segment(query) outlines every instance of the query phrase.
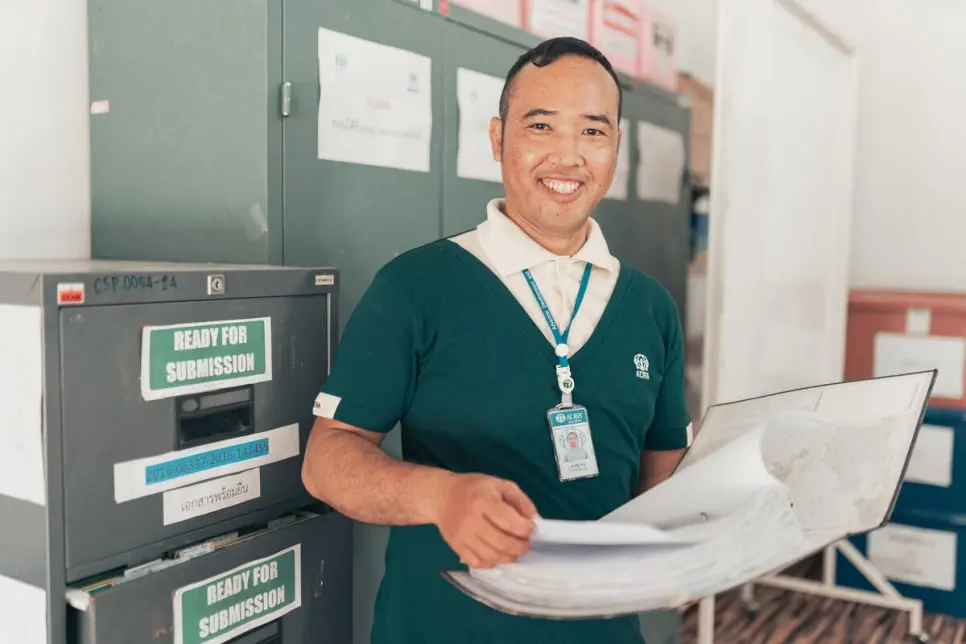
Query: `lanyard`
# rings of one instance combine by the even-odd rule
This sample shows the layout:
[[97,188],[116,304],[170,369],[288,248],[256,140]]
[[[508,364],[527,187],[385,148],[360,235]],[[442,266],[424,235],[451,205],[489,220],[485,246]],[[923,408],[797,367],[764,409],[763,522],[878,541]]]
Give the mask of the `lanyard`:
[[558,385],[561,392],[561,406],[566,407],[572,406],[572,392],[574,388],[574,384],[568,359],[569,349],[567,345],[570,329],[585,296],[591,273],[592,265],[587,262],[577,293],[571,318],[566,327],[562,332],[557,325],[532,275],[528,269],[523,270],[524,276],[540,307],[551,331],[555,342],[555,352],[558,358],[558,365],[556,369]]

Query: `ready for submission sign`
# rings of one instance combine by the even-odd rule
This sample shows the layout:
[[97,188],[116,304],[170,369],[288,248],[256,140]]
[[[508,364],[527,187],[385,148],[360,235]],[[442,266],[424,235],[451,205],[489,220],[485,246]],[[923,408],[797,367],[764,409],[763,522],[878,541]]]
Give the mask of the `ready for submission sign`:
[[142,398],[147,401],[272,380],[271,318],[261,318],[145,327],[142,332],[141,379]]
[[248,563],[222,574],[177,590],[174,597],[175,644],[221,644],[289,613],[301,606],[301,575],[300,544],[296,544],[269,557]]

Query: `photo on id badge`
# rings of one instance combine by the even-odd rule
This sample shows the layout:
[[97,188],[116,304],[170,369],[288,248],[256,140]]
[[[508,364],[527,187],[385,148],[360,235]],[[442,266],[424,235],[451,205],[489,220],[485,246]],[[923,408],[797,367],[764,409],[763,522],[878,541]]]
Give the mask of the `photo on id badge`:
[[560,480],[565,482],[573,480],[593,477],[598,475],[598,467],[592,439],[587,410],[581,407],[551,410],[548,415]]

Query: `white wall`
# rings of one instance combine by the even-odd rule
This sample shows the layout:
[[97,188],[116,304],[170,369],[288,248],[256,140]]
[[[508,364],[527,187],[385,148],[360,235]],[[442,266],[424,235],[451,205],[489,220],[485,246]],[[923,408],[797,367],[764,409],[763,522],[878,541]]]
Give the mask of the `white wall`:
[[856,219],[853,232],[852,286],[966,291],[966,157],[966,39],[966,4],[960,0],[931,0],[922,3],[905,0],[875,0],[876,11],[869,13],[863,33],[857,171]]
[[692,74],[705,83],[713,84],[715,76],[717,37],[717,9],[719,0],[647,0],[648,4],[666,15],[676,26],[677,56],[679,68]]
[[33,257],[54,258],[85,258],[90,256],[89,123],[86,0],[0,0],[0,88],[0,259]]

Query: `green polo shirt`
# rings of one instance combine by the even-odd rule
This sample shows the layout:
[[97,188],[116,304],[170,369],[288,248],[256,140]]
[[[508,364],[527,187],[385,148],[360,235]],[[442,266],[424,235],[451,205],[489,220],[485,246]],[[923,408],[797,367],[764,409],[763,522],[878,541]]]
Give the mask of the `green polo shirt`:
[[[594,520],[627,502],[637,491],[642,451],[686,448],[690,422],[685,405],[683,340],[676,304],[659,284],[631,267],[622,264],[613,293],[590,339],[570,358],[575,383],[574,402],[587,407],[599,472],[598,477],[561,483],[545,413],[561,401],[555,375],[557,360],[552,346],[499,278],[472,254],[447,239],[402,254],[381,269],[351,316],[323,391],[330,418],[375,432],[388,432],[400,423],[403,459],[458,472],[484,473],[514,481],[533,501],[543,518]],[[612,644],[641,644],[637,618],[576,621],[541,620],[502,614],[470,599],[441,577],[442,570],[462,568],[435,526],[392,527],[386,555],[386,570],[375,606],[373,644],[532,644],[540,638],[559,644],[600,641]]]

